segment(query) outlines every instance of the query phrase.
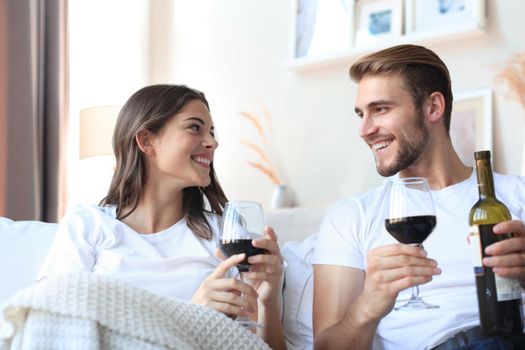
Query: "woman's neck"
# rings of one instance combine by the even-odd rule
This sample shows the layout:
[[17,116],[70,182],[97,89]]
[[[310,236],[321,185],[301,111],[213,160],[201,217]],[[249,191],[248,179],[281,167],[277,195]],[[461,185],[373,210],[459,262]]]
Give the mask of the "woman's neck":
[[139,201],[137,208],[127,217],[121,220],[136,231],[144,234],[155,233],[166,229],[172,226],[183,218],[183,190],[162,191],[161,189],[149,189],[146,187]]

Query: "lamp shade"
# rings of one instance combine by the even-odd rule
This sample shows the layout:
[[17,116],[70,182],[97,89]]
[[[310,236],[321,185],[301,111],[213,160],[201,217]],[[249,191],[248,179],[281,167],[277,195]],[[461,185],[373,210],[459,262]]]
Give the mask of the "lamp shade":
[[113,155],[112,144],[112,137],[117,117],[122,106],[96,106],[83,109],[80,112],[80,127],[79,125],[80,136],[79,155],[81,159],[88,157],[108,155]]

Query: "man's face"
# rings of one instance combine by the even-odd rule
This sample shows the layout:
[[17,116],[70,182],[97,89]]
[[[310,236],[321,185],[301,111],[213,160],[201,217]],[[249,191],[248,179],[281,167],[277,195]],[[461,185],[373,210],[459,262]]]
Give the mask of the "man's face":
[[377,76],[365,75],[359,83],[355,110],[358,116],[362,119],[360,129],[360,135],[369,146],[374,154],[378,173],[382,176],[391,176],[409,167],[416,162],[425,151],[428,144],[429,133],[424,124],[423,112],[415,106],[412,98],[400,76],[396,75]]

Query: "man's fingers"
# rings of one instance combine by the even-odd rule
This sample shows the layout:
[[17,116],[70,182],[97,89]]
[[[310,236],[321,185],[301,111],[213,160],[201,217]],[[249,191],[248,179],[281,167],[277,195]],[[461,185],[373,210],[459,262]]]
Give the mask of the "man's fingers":
[[404,244],[398,243],[387,245],[375,248],[369,252],[369,257],[377,256],[382,257],[402,255],[409,255],[417,257],[426,257],[427,253],[421,246]]
[[503,255],[518,252],[523,252],[525,249],[525,238],[521,237],[515,237],[500,241],[489,246],[485,248],[485,253],[489,255]]
[[372,270],[385,270],[398,268],[403,267],[411,266],[430,267],[434,268],[437,267],[437,263],[435,260],[426,258],[410,256],[411,255],[399,255],[395,256],[390,256],[378,258],[374,258],[370,259],[369,264]]
[[394,269],[385,270],[374,273],[371,277],[376,283],[380,284],[389,283],[393,283],[400,280],[408,278],[417,278],[421,277],[426,278],[430,278],[435,275],[439,275],[441,272],[440,268],[433,267],[409,266],[405,266]]
[[525,235],[525,225],[522,221],[518,220],[511,220],[503,222],[502,222],[494,226],[493,230],[495,234],[513,233],[519,236],[524,237]]
[[483,258],[483,265],[490,267],[516,267],[520,268],[525,267],[525,253],[516,253],[514,254],[509,254],[501,256],[492,256]]

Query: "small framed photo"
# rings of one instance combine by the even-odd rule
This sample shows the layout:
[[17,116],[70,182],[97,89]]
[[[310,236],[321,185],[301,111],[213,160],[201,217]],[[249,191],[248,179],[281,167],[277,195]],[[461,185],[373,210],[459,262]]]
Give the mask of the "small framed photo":
[[292,57],[296,59],[325,56],[350,50],[353,46],[354,10],[356,0],[294,0],[292,8],[293,14],[292,27],[293,43],[294,43]]
[[370,45],[395,38],[400,37],[402,33],[403,13],[403,4],[402,0],[358,0],[356,8],[356,34],[355,43],[357,47]]
[[485,9],[485,0],[407,0],[406,5],[406,32],[411,33],[417,32],[434,31],[437,29],[445,29],[451,26],[474,24],[480,27],[484,27]]
[[474,166],[474,152],[481,150],[492,150],[492,93],[490,89],[484,89],[468,92],[455,94],[454,99],[451,120],[450,136],[454,147],[461,160],[468,166]]

